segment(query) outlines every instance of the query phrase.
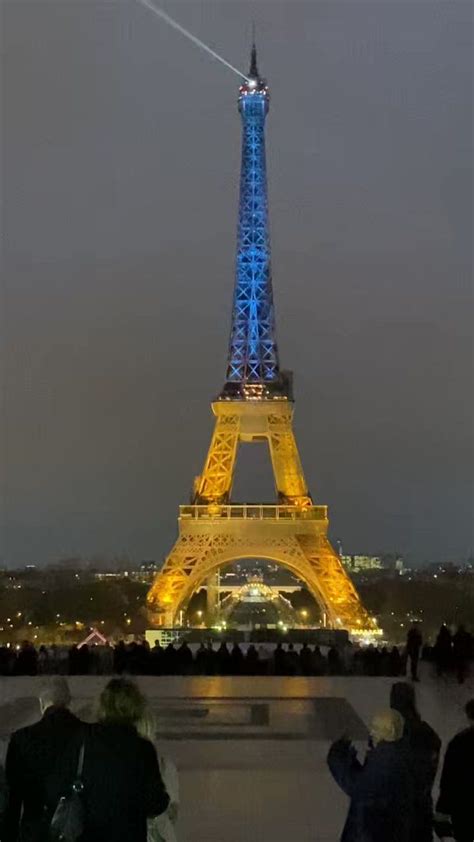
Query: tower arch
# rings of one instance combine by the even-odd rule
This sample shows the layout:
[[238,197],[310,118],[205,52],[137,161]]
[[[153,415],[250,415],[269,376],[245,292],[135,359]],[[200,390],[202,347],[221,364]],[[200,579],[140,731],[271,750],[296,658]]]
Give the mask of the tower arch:
[[352,583],[327,537],[327,506],[298,507],[293,505],[215,505],[209,506],[191,505],[180,507],[180,535],[148,595],[148,602],[151,618],[156,625],[173,626],[179,611],[203,582],[224,565],[240,558],[263,558],[274,561],[290,571],[303,581],[333,627],[358,631],[376,629],[376,625],[366,612]]

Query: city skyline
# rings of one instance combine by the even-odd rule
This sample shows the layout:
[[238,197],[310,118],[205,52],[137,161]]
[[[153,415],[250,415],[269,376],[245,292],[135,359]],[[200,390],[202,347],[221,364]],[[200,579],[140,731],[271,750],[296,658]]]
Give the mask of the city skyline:
[[[186,499],[191,476],[198,472],[209,438],[208,400],[218,392],[224,376],[233,282],[239,135],[234,103],[236,80],[133,5],[94,3],[52,11],[54,3],[3,8],[6,39],[6,255],[3,430],[5,465],[0,559],[47,562],[61,556],[129,553],[133,558],[163,557],[174,536],[176,504]],[[329,504],[333,534],[347,536],[343,543],[374,552],[390,545],[412,560],[465,560],[472,552],[471,520],[470,405],[463,385],[469,381],[469,218],[469,53],[463,27],[466,4],[407,10],[388,3],[363,20],[346,4],[295,4],[295,14],[255,3],[262,22],[261,67],[272,83],[269,181],[277,328],[282,365],[295,370],[296,428],[315,503]],[[181,4],[179,20],[237,62],[249,52],[243,4],[228,2],[225,15],[218,4]],[[268,459],[252,450],[251,463],[242,452],[234,498],[253,500],[274,498],[261,475]],[[242,482],[252,472],[252,488]],[[38,41],[27,40],[33,27]]]

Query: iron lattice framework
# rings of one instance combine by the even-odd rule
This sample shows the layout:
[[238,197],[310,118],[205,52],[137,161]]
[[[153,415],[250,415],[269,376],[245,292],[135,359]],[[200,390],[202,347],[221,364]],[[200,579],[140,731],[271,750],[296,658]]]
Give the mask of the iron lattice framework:
[[[192,594],[224,564],[238,558],[267,558],[283,565],[304,581],[332,625],[360,632],[377,633],[377,625],[364,608],[352,583],[327,537],[327,506],[314,506],[308,490],[293,430],[293,408],[290,373],[280,371],[275,333],[270,257],[264,135],[264,127],[269,100],[268,87],[258,73],[254,46],[249,76],[240,89],[239,105],[243,126],[242,163],[235,291],[226,383],[220,397],[211,406],[217,420],[202,474],[195,479],[192,505],[180,507],[179,537],[149,592],[148,603],[150,618],[157,625],[173,625],[180,608],[185,607]],[[243,443],[265,443],[269,446],[278,501],[277,505],[231,505],[230,500],[238,448]]]
[[279,379],[279,364],[276,340],[271,271],[271,256],[269,231],[265,145],[265,121],[269,106],[269,93],[266,83],[258,75],[255,46],[252,51],[252,57],[249,80],[241,86],[238,103],[242,121],[242,149],[235,288],[226,380],[224,394],[243,394],[242,388],[246,384],[276,385]]

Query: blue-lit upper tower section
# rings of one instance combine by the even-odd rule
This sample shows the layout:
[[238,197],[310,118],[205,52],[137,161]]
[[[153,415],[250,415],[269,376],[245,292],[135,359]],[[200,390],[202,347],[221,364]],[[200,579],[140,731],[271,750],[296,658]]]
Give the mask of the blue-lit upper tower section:
[[265,121],[269,108],[269,91],[265,81],[258,72],[256,49],[253,44],[249,75],[240,87],[238,105],[242,120],[242,149],[235,288],[226,381],[221,399],[262,399],[278,397],[289,397],[287,378],[280,373],[276,337],[271,272],[271,255],[269,231],[265,146]]

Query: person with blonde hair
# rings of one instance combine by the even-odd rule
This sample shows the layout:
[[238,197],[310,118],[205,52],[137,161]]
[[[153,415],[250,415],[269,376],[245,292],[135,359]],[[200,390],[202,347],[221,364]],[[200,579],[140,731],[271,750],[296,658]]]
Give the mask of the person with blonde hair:
[[[170,799],[168,808],[165,812],[158,816],[148,819],[147,842],[177,842],[176,831],[175,827],[177,822],[179,801],[179,782],[177,768],[171,759],[162,755],[157,751],[159,767],[165,789]],[[148,740],[156,747],[156,719],[148,707],[137,724],[138,733],[144,738]]]
[[137,726],[146,711],[146,700],[137,684],[125,678],[114,678],[107,683],[100,696],[99,705],[99,723],[92,726],[85,742],[83,784],[83,799],[85,811],[85,823],[84,842],[147,842],[147,819],[161,814],[168,808],[169,798],[163,783],[154,747],[138,733]]
[[329,768],[336,782],[350,799],[350,806],[340,842],[410,842],[414,815],[414,781],[408,752],[403,739],[404,719],[397,711],[388,709],[376,714],[371,722],[369,747],[364,764],[358,759],[356,749],[346,735],[331,745],[327,760]]

